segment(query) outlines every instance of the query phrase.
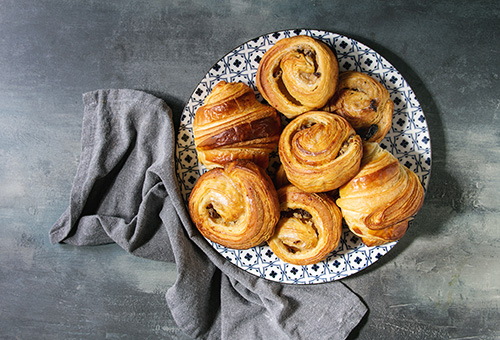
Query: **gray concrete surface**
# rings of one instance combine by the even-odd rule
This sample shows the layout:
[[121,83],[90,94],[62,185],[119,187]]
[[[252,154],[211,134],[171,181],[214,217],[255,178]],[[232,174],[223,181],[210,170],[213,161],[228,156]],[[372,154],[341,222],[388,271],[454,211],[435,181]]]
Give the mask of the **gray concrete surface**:
[[394,249],[369,268],[343,281],[367,303],[370,311],[349,339],[500,339],[500,215],[499,211],[500,169],[500,3],[495,1],[283,1],[234,0],[150,1],[58,1],[0,0],[0,339],[186,339],[174,324],[164,301],[164,292],[175,282],[175,265],[144,260],[127,254],[117,246],[77,247],[49,244],[47,231],[67,206],[71,184],[79,158],[82,110],[81,93],[100,88],[131,88],[148,91],[164,99],[173,109],[178,127],[180,113],[195,86],[212,64],[234,47],[261,34],[289,28],[316,28],[340,33],[363,42],[383,55],[400,71],[413,88],[426,115],[432,137],[433,165],[430,187],[423,207],[410,230]]

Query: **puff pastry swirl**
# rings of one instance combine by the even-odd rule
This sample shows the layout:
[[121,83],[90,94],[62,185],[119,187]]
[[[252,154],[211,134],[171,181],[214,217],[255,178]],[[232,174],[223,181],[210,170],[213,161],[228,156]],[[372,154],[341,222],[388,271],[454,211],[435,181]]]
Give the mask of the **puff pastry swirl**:
[[367,141],[379,143],[386,135],[391,128],[394,108],[394,104],[390,97],[388,90],[379,82],[370,76],[364,73],[355,71],[347,71],[340,73],[337,91],[324,109],[328,111],[337,113],[346,119],[363,139]]
[[306,192],[324,192],[336,189],[352,178],[358,172],[362,156],[362,142],[360,137],[345,119],[338,115],[321,111],[310,111],[295,118],[284,128],[279,141],[279,155],[288,180],[294,185]]
[[223,168],[217,167],[203,174],[196,183],[189,197],[189,211],[192,220],[203,236],[212,241],[227,247],[237,249],[247,249],[260,244],[269,239],[272,235],[279,217],[279,203],[277,193],[271,180],[264,170],[251,161],[245,160],[236,160],[226,164]]
[[221,81],[214,86],[212,91],[205,100],[204,105],[197,110],[193,124],[193,132],[199,161],[208,169],[223,165],[235,159],[249,159],[265,169],[268,165],[270,152],[276,149],[281,129],[281,122],[278,114],[273,107],[261,103],[256,99],[255,94],[250,87],[242,83],[230,83]]
[[340,239],[342,227],[342,215],[335,203],[325,194],[307,193],[291,185],[278,189],[278,195],[280,203],[281,216],[274,234],[268,242],[271,249],[280,259],[288,263],[299,265],[305,265],[317,263],[327,257],[337,246]]
[[374,246],[398,240],[405,234],[410,218],[416,214],[423,204],[424,191],[417,175],[403,165],[390,153],[380,147],[376,142],[364,142],[364,154],[360,171],[356,176],[338,190],[340,198],[335,202],[340,207],[345,220],[351,231],[360,237],[367,246]]
[[259,64],[256,76],[256,84],[260,92],[267,102],[288,118],[292,118],[304,112],[323,107],[333,95],[337,87],[338,75],[338,62],[335,54],[325,43],[308,36],[296,36],[280,40],[265,53]]

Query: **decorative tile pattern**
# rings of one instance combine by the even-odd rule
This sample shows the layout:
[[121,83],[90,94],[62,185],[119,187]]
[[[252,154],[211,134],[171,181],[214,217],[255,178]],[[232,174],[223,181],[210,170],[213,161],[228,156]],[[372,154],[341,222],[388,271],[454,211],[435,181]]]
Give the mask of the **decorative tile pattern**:
[[[259,100],[261,99],[255,84],[255,75],[260,61],[265,52],[280,39],[297,35],[307,35],[323,41],[336,51],[341,71],[352,70],[364,72],[375,78],[386,86],[395,104],[395,108],[392,129],[380,144],[418,175],[425,189],[427,189],[431,167],[431,142],[424,114],[412,90],[400,73],[383,57],[360,42],[339,34],[318,30],[286,30],[265,35],[248,41],[227,54],[214,65],[197,86],[182,113],[176,148],[176,167],[178,179],[182,194],[186,202],[197,179],[206,170],[198,163],[192,130],[192,124],[196,111],[214,86],[221,80],[246,83],[254,90]],[[246,250],[233,250],[210,242],[215,249],[231,263],[253,274],[270,280],[294,284],[314,284],[341,279],[360,271],[378,260],[394,246],[396,242],[376,247],[367,247],[344,226],[342,236],[338,246],[326,260],[314,265],[298,266],[285,263],[276,257],[266,244]],[[276,151],[271,156],[269,172],[272,176],[280,162]]]

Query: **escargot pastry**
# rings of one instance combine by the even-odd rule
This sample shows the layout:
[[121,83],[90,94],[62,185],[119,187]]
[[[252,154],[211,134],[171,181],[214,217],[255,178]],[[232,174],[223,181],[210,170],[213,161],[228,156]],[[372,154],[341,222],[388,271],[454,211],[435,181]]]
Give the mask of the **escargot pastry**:
[[289,182],[306,192],[324,192],[336,189],[352,178],[358,172],[362,156],[362,142],[360,137],[345,119],[338,115],[321,111],[310,111],[295,118],[283,129],[278,146],[280,159]]
[[192,220],[202,235],[212,241],[229,248],[238,249],[247,249],[258,245],[269,239],[272,235],[279,217],[279,203],[277,193],[270,178],[263,169],[251,161],[245,160],[236,160],[225,164],[223,168],[217,167],[206,172],[198,179],[189,197],[189,212]]
[[324,108],[324,110],[337,113],[346,119],[363,139],[367,141],[379,143],[386,135],[391,128],[394,108],[394,104],[390,97],[388,90],[379,82],[370,76],[364,73],[355,71],[347,71],[340,74],[336,93]]
[[367,246],[375,246],[398,240],[405,234],[411,217],[415,215],[422,206],[424,197],[424,191],[417,175],[398,161],[392,154],[380,147],[376,142],[363,142],[364,153],[360,170],[358,174],[339,189],[339,197],[336,202],[341,209],[344,218],[349,228],[354,234],[358,235]]
[[296,36],[280,40],[265,53],[259,64],[256,76],[256,84],[259,91],[267,102],[288,118],[292,118],[304,112],[323,107],[333,95],[337,87],[338,75],[338,62],[335,54],[325,43],[308,36]]
[[281,216],[274,234],[267,243],[271,249],[280,259],[288,263],[299,265],[305,265],[317,263],[326,258],[337,246],[339,242],[342,228],[342,215],[335,203],[325,194],[306,193],[292,185],[288,185],[278,190],[280,205]]
[[193,124],[193,132],[199,161],[208,169],[223,165],[235,159],[247,159],[266,169],[268,164],[270,152],[276,149],[281,129],[281,122],[278,114],[273,107],[261,103],[257,100],[253,91],[248,85],[241,83],[230,83],[220,80],[206,98],[203,105],[197,110]]

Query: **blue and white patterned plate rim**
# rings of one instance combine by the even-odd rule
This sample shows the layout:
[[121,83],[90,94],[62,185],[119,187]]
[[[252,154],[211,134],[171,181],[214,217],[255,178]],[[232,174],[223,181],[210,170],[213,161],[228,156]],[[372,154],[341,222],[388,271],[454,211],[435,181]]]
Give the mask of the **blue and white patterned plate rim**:
[[[216,62],[197,85],[183,110],[176,142],[176,173],[183,198],[186,203],[196,180],[206,169],[198,163],[192,130],[192,124],[196,111],[215,84],[222,80],[233,82],[239,81],[248,84],[255,92],[258,99],[262,99],[255,86],[255,76],[259,62],[265,52],[279,40],[288,37],[299,35],[308,35],[326,43],[336,52],[340,71],[355,70],[366,73],[378,80],[388,89],[395,106],[392,128],[380,145],[394,155],[399,161],[417,174],[426,190],[429,182],[431,169],[431,141],[425,117],[420,105],[413,91],[401,74],[382,56],[364,44],[340,34],[316,29],[295,29],[269,33],[250,40],[237,47]],[[227,248],[209,241],[213,248],[233,264],[254,275],[273,281],[294,284],[314,284],[335,281],[359,272],[374,263],[394,247],[397,242],[374,247],[367,247],[344,225],[339,246],[323,261],[317,264],[301,266],[288,264],[277,258],[266,244],[246,250],[236,250]],[[277,151],[271,155],[269,172],[271,176],[279,163]]]

